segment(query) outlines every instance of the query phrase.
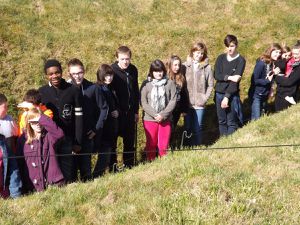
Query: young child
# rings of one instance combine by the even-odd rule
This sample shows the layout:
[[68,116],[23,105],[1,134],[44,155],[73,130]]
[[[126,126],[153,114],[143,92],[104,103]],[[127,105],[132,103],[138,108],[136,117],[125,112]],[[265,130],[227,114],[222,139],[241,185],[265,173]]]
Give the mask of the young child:
[[0,135],[0,197],[5,198],[10,197],[14,198],[18,197],[22,194],[21,193],[22,184],[16,160],[15,158],[10,158],[14,156],[13,152],[10,150],[6,143],[5,137],[2,135]]
[[9,148],[15,153],[16,151],[16,141],[18,134],[18,128],[15,122],[12,117],[13,116],[7,115],[8,107],[8,101],[5,95],[4,94],[0,94],[0,134],[1,134],[6,137],[5,138]]
[[107,117],[104,123],[103,129],[103,133],[101,139],[100,149],[100,153],[104,153],[105,154],[98,155],[98,159],[93,173],[93,178],[103,175],[108,166],[112,167],[112,166],[116,161],[116,157],[115,152],[117,139],[118,129],[118,118],[119,114],[118,109],[118,100],[115,92],[112,88],[111,83],[113,81],[114,73],[110,65],[105,64],[101,64],[97,71],[97,82],[106,101],[109,109],[107,113]]
[[171,133],[171,127],[172,113],[176,105],[176,85],[174,81],[168,79],[166,73],[166,69],[162,61],[157,59],[151,63],[148,77],[152,80],[143,83],[141,90],[141,105],[144,111],[143,118],[143,122],[146,138],[146,151],[147,159],[150,161],[154,160],[156,156],[156,150],[158,147],[158,153],[160,157],[166,156],[168,146]]
[[23,134],[19,139],[20,143],[24,140],[25,142],[22,148],[19,144],[19,148],[23,149],[23,154],[25,158],[26,164],[26,168],[28,171],[29,177],[36,191],[42,191],[46,189],[48,185],[60,185],[64,184],[64,178],[57,161],[56,155],[55,145],[59,139],[64,136],[62,129],[57,126],[54,121],[42,113],[41,114],[40,110],[34,107],[28,110],[27,114],[25,119],[26,127]]
[[53,112],[44,105],[41,102],[41,96],[38,90],[36,89],[29,89],[25,94],[23,98],[23,102],[18,104],[18,106],[16,107],[23,109],[24,111],[20,114],[19,119],[19,136],[21,136],[26,126],[25,119],[27,112],[30,108],[36,107],[40,109],[39,110],[52,119],[53,117]]

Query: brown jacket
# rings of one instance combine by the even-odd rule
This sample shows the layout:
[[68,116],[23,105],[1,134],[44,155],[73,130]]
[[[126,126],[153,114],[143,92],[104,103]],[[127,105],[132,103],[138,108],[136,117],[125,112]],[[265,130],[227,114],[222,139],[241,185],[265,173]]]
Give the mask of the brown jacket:
[[185,75],[187,84],[187,88],[190,106],[200,107],[204,107],[212,92],[214,84],[214,79],[212,69],[209,63],[209,60],[207,59],[203,62],[199,64],[199,69],[198,71],[194,71],[192,58],[188,57],[187,61],[183,64],[183,72]]

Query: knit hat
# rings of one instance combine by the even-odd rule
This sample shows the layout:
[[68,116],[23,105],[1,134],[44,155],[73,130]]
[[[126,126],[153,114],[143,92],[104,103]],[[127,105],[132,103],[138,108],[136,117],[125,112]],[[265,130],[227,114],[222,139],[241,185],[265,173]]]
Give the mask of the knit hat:
[[61,65],[59,61],[55,59],[51,59],[47,60],[44,66],[44,71],[46,75],[46,73],[47,69],[51,67],[57,67],[61,70],[59,71],[62,71],[62,69]]

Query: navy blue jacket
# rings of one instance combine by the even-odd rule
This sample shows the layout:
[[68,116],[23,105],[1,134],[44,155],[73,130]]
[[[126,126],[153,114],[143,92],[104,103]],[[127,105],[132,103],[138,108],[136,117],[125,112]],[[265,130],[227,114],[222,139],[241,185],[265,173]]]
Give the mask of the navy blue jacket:
[[267,97],[269,94],[271,87],[271,83],[273,83],[266,78],[267,74],[267,64],[261,60],[259,59],[258,59],[254,68],[254,70],[251,79],[251,85],[248,94],[250,99],[257,97]]

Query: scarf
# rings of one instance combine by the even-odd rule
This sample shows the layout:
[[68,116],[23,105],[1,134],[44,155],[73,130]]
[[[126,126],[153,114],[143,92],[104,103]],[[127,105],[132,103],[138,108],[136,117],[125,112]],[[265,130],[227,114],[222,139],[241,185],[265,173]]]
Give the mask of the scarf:
[[165,91],[165,87],[164,87],[167,82],[167,79],[165,78],[160,79],[162,80],[153,79],[151,82],[153,86],[152,90],[151,91],[151,107],[158,113],[165,109],[166,104]]

